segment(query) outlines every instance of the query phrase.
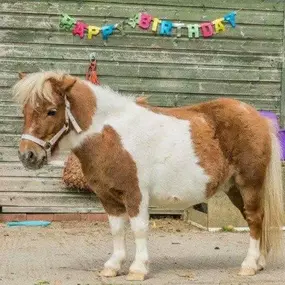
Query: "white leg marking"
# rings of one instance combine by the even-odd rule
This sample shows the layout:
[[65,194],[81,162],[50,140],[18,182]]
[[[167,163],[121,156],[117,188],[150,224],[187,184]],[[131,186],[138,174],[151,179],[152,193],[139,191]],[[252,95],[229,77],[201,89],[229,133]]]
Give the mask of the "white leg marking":
[[241,270],[239,274],[242,275],[253,275],[257,272],[258,268],[257,266],[257,262],[260,256],[260,239],[256,240],[251,237],[250,238],[250,242],[248,252],[246,257],[243,262],[241,266]]
[[144,205],[144,207],[140,207],[140,212],[138,216],[130,219],[131,227],[134,233],[136,246],[136,250],[135,259],[130,268],[130,272],[127,278],[129,280],[144,280],[145,275],[148,273],[148,267],[149,259],[147,245],[147,237],[149,218],[147,205]]
[[263,254],[261,254],[257,262],[258,269],[259,271],[264,269],[266,266],[266,260]]
[[108,277],[112,277],[117,275],[117,273],[121,268],[122,263],[125,259],[126,258],[125,237],[125,228],[126,216],[114,217],[116,216],[109,216],[109,223],[111,228],[111,232],[113,236],[113,253],[109,260],[105,263],[104,268],[104,269],[101,273],[102,276]]

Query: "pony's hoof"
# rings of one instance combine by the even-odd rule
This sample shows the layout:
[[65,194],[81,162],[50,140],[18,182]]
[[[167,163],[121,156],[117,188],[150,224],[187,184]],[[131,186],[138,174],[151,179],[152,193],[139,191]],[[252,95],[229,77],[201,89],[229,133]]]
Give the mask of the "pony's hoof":
[[139,272],[129,272],[129,273],[126,278],[127,281],[144,281],[146,276],[146,274]]
[[100,272],[100,276],[103,277],[116,277],[117,275],[117,271],[115,269],[109,268],[105,268]]
[[255,269],[247,267],[243,268],[241,268],[240,273],[239,271],[238,275],[243,276],[252,276],[256,274],[256,273]]

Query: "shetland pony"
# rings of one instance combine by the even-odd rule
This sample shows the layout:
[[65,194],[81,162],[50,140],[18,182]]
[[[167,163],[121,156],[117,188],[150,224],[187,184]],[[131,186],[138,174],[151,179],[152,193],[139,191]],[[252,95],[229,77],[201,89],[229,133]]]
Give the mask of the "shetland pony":
[[124,97],[108,88],[93,85],[88,82],[64,73],[50,71],[31,74],[26,76],[15,85],[13,91],[16,98],[23,106],[24,120],[23,133],[19,148],[19,157],[25,167],[35,169],[40,168],[47,163],[54,149],[69,145],[80,161],[83,172],[91,188],[96,193],[108,215],[113,239],[113,254],[105,264],[101,276],[112,277],[117,275],[126,256],[124,228],[125,222],[129,220],[135,237],[136,249],[135,259],[131,265],[127,280],[143,280],[148,273],[149,261],[147,246],[147,237],[149,218],[148,211],[149,205],[178,209],[183,209],[202,202],[211,197],[219,191],[224,191],[248,222],[250,233],[249,249],[240,269],[240,275],[252,275],[265,267],[265,259],[269,251],[276,254],[281,243],[281,232],[283,211],[281,169],[279,143],[271,123],[259,115],[255,109],[244,103],[230,99],[219,99],[200,104],[178,108],[166,108],[152,107],[141,102],[142,107],[135,103],[135,99]]

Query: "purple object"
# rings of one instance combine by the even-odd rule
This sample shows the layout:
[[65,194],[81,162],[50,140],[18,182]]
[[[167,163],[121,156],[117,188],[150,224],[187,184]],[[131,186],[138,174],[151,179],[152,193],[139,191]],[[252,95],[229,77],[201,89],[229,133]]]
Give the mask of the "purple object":
[[281,131],[279,127],[278,119],[277,115],[273,112],[269,111],[259,111],[259,112],[262,116],[267,118],[271,120],[273,123],[273,124],[278,132],[278,135],[281,147],[281,160],[285,161],[285,129],[281,129]]
[[262,116],[267,118],[271,120],[277,131],[279,131],[279,126],[278,119],[277,115],[273,112],[269,111],[259,111],[259,112]]
[[281,160],[285,160],[285,129],[281,129],[280,131],[279,129],[279,139],[281,147]]

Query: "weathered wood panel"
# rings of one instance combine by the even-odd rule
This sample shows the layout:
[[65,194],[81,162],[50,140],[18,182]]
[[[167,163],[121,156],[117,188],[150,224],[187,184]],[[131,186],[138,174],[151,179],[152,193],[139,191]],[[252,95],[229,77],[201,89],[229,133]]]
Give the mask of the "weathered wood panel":
[[224,53],[230,53],[234,52],[240,54],[252,53],[257,54],[280,55],[282,47],[281,41],[269,41],[265,39],[256,39],[252,42],[242,38],[232,39],[213,38],[205,41],[193,40],[189,45],[189,39],[185,38],[175,38],[155,37],[150,34],[145,34],[135,35],[127,33],[124,37],[125,41],[122,41],[122,36],[117,34],[113,35],[107,43],[100,41],[93,40],[86,41],[76,37],[72,37],[69,33],[60,31],[40,31],[42,32],[27,30],[16,30],[11,27],[0,29],[0,36],[2,43],[21,43],[23,42],[31,44],[48,44],[61,45],[63,42],[67,45],[87,46],[98,47],[103,47],[107,45],[109,47],[122,47],[126,48],[161,49],[192,50],[207,51],[221,51]]
[[42,178],[28,177],[5,177],[1,176],[0,179],[0,186],[1,184],[0,192],[32,192],[49,193],[53,192],[64,193],[78,193],[82,192],[77,189],[66,188],[62,182],[61,178],[56,179],[55,177],[51,179],[46,177]]
[[[37,171],[26,171],[18,161],[17,150],[23,123],[21,109],[13,101],[11,95],[11,86],[18,80],[17,71],[33,72],[43,69],[60,69],[68,71],[83,78],[92,51],[97,53],[99,80],[124,94],[137,96],[148,95],[151,104],[165,106],[176,106],[202,102],[213,98],[232,97],[251,104],[259,109],[273,110],[279,114],[284,100],[281,90],[282,70],[284,51],[284,1],[240,0],[162,0],[158,1],[144,0],[94,0],[82,1],[50,0],[46,2],[38,0],[1,0],[0,5],[0,184],[0,203],[3,212],[39,212],[102,211],[102,207],[93,195],[79,193],[74,189],[65,189],[61,182],[62,167],[49,166]],[[232,10],[238,10],[236,29],[228,27],[226,32],[216,35],[210,39],[187,40],[185,28],[181,38],[155,36],[151,32],[127,27],[125,36],[117,32],[105,43],[100,37],[90,40],[73,37],[70,32],[61,31],[58,26],[60,13],[67,13],[90,24],[100,25],[117,22],[143,10],[159,17],[192,23],[213,20],[222,16]],[[153,213],[162,209],[151,209]]]
[[[80,6],[74,1],[69,1],[68,5],[64,2],[58,1],[54,2],[30,1],[18,1],[13,3],[0,3],[0,10],[4,13],[18,13],[25,14],[46,15],[50,17],[52,15],[58,15],[60,11],[64,11],[69,14],[75,17],[81,17],[92,18],[96,15],[97,24],[101,19],[102,23],[112,20],[126,18],[126,15],[133,15],[140,11],[151,11],[152,15],[162,18],[167,16],[167,19],[173,20],[203,22],[216,19],[228,13],[229,8],[219,9],[212,8],[207,10],[199,7],[191,7],[191,15],[189,15],[190,10],[183,7],[176,6],[176,8],[159,5],[129,5],[112,3],[111,5],[101,3],[97,5],[91,2],[83,1]],[[256,24],[283,25],[282,11],[272,11],[267,13],[265,19],[263,11],[250,11],[245,9],[245,10],[238,12],[238,20],[240,24]]]
[[[262,68],[252,67],[220,67],[192,65],[180,66],[173,66],[170,64],[165,64],[162,69],[160,63],[142,63],[135,65],[133,62],[129,63],[125,62],[117,63],[114,67],[114,64],[106,61],[100,63],[97,70],[100,77],[104,76],[129,77],[157,78],[203,80],[223,80],[228,77],[228,81],[273,82],[279,83],[281,75],[279,70],[273,70],[267,67]],[[76,75],[82,75],[86,70],[86,62],[78,62],[74,63],[69,61],[54,62],[50,60],[28,60],[19,62],[19,61],[12,59],[2,60],[0,64],[0,69],[3,72],[15,72],[15,70],[27,69],[31,72],[35,72],[41,69],[47,70],[54,69],[72,70],[72,73]]]
[[[277,0],[275,1],[264,1],[256,0],[246,1],[242,0],[238,1],[234,0],[221,0],[218,2],[215,0],[206,0],[202,1],[192,0],[184,1],[186,0],[178,0],[174,1],[170,0],[160,0],[159,2],[155,2],[151,0],[140,0],[140,5],[162,6],[169,7],[167,6],[174,7],[186,7],[211,8],[221,8],[236,9],[238,10],[245,6],[247,10],[270,11],[283,11],[283,7],[282,2]],[[138,5],[136,0],[111,0],[113,1],[108,0],[103,2],[108,3],[115,3],[127,5],[132,4]],[[91,2],[95,4],[102,4],[103,0],[86,0],[85,2]],[[50,0],[49,3],[54,2],[58,3],[59,2],[72,2],[69,0],[60,0],[62,1],[54,0]],[[6,0],[2,2],[9,3],[14,3],[18,1],[13,0]],[[77,2],[79,9],[84,2]]]

